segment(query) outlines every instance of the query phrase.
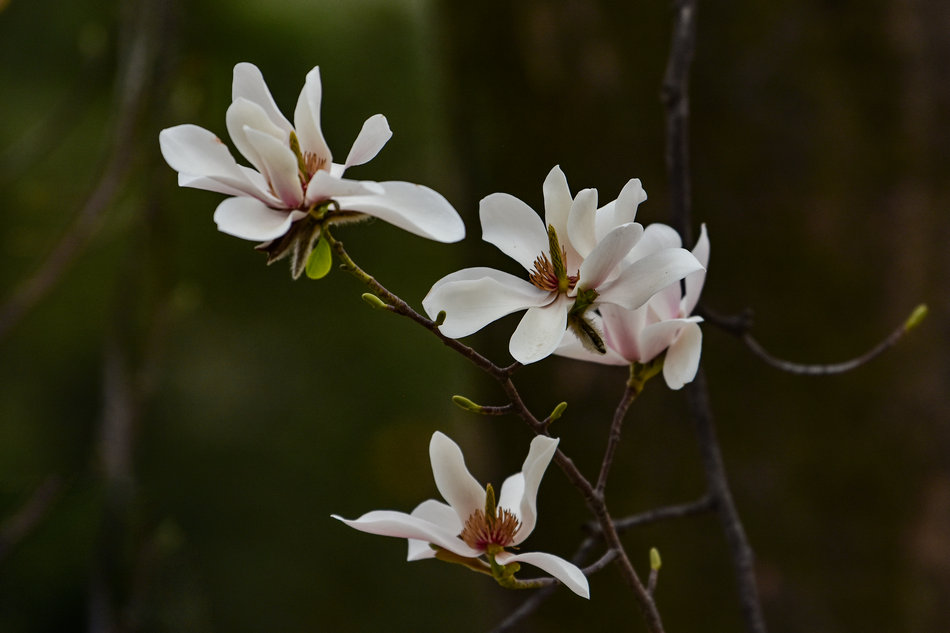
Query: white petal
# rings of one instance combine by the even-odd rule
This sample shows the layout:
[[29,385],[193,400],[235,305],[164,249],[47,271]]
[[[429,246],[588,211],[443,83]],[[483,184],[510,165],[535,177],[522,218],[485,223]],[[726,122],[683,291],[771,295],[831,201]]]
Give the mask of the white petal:
[[376,114],[365,121],[359,134],[353,144],[345,162],[344,168],[363,164],[375,157],[392,136],[392,132],[385,116],[381,114]]
[[161,152],[167,163],[179,173],[179,185],[215,191],[232,195],[242,194],[263,198],[267,195],[257,185],[262,182],[253,183],[234,159],[227,147],[211,132],[195,125],[185,124],[162,130],[159,137]]
[[213,216],[219,230],[225,233],[244,239],[264,242],[284,235],[294,221],[304,216],[303,212],[298,211],[290,212],[272,209],[256,199],[247,197],[236,197],[226,199],[219,204]]
[[583,345],[574,333],[569,329],[554,353],[554,354],[562,357],[608,365],[615,365],[620,366],[630,364],[627,360],[618,355],[608,344],[606,353],[602,354],[592,351]]
[[691,273],[703,268],[692,254],[681,248],[667,248],[634,262],[622,270],[621,274],[600,288],[599,302],[614,303],[628,309],[636,309],[645,303],[655,293]]
[[226,123],[229,134],[235,146],[258,170],[262,171],[262,160],[254,146],[248,141],[244,128],[248,127],[272,136],[276,140],[289,147],[289,137],[287,132],[272,122],[261,106],[245,98],[238,98],[229,107],[226,114]]
[[602,239],[611,229],[626,223],[635,221],[638,205],[647,199],[646,194],[639,179],[630,179],[619,194],[618,199],[609,203],[597,211],[595,224],[597,239]]
[[362,212],[376,217],[400,228],[420,236],[442,242],[456,242],[465,237],[465,226],[457,212],[445,198],[438,193],[424,186],[406,182],[389,181],[378,183],[384,192],[380,195],[341,197],[337,200],[343,208]]
[[[370,181],[360,181],[345,179],[335,176],[331,173],[323,170],[318,170],[313,176],[308,184],[304,203],[308,206],[334,198],[340,200],[347,196],[377,196],[382,195],[386,192],[380,184]],[[343,207],[341,202],[341,208],[352,208],[350,207]]]
[[609,232],[594,248],[581,264],[578,284],[578,288],[585,289],[596,289],[610,277],[643,233],[643,226],[637,223],[629,223],[620,226]]
[[[411,516],[428,521],[444,528],[453,534],[458,534],[462,531],[463,525],[459,520],[455,511],[445,503],[430,499],[421,503],[411,512]],[[412,561],[435,557],[436,553],[429,545],[427,541],[409,539],[407,560]]]
[[434,544],[465,557],[478,557],[482,552],[472,548],[467,545],[453,533],[443,527],[422,519],[401,512],[391,511],[371,511],[354,520],[348,520],[336,515],[330,515],[336,519],[355,529],[372,534],[402,538],[413,539]]
[[528,308],[548,304],[552,299],[552,294],[536,287],[530,283],[507,273],[484,267],[476,267],[455,272],[437,281],[422,302],[425,312],[434,319],[440,311],[446,311],[446,319],[439,329],[446,337],[459,338],[476,332],[488,324],[508,314]]
[[314,67],[307,75],[304,87],[299,96],[294,115],[295,128],[303,152],[313,154],[318,161],[324,161],[328,166],[332,161],[332,155],[322,133],[320,118],[320,111],[322,95],[322,86],[318,67]]
[[519,362],[526,365],[541,360],[553,353],[562,339],[566,330],[567,316],[570,300],[562,295],[549,305],[530,308],[520,322],[509,342],[509,350],[513,358]]
[[561,558],[551,554],[540,552],[530,552],[518,554],[513,554],[509,552],[504,552],[496,556],[496,562],[505,565],[513,562],[526,563],[539,568],[550,574],[579,596],[589,599],[590,595],[588,580],[581,570],[575,565]]
[[549,242],[546,228],[538,214],[520,199],[505,193],[494,193],[482,199],[479,206],[479,214],[483,232],[482,239],[496,246],[504,253],[517,261],[529,272],[534,269],[534,262],[538,256],[549,251]]
[[234,67],[232,89],[232,100],[246,99],[260,106],[272,123],[283,130],[288,137],[292,127],[278,108],[266,84],[260,71],[255,65],[247,62],[238,64]]
[[675,390],[680,389],[685,384],[693,380],[697,372],[701,353],[702,335],[701,329],[696,321],[686,324],[680,332],[678,337],[670,347],[664,360],[663,371],[664,378],[668,386]]
[[586,258],[596,246],[597,240],[595,229],[595,219],[597,204],[597,191],[593,189],[583,189],[575,198],[568,219],[568,234],[570,243],[581,258]]
[[[686,316],[691,314],[699,300],[706,276],[706,271],[704,270],[689,274],[685,279],[685,291],[681,305],[682,316]],[[705,224],[702,224],[700,235],[692,251],[693,254],[705,269],[708,267],[710,252],[710,244],[707,233]]]
[[570,191],[565,175],[559,166],[555,166],[548,174],[543,184],[543,191],[545,214],[545,225],[552,225],[563,240],[567,233],[568,218],[573,200]]
[[701,320],[698,316],[687,319],[670,319],[651,324],[643,328],[639,338],[641,349],[640,356],[637,360],[644,363],[652,360],[673,344],[685,326]]
[[302,186],[300,182],[297,159],[288,145],[263,132],[245,126],[244,131],[248,143],[255,151],[261,162],[259,166],[262,173],[270,184],[273,191],[287,208],[298,208],[304,201]]
[[640,259],[665,249],[682,247],[681,239],[677,231],[670,226],[660,223],[652,223],[646,227],[643,235],[629,255],[630,260]]
[[508,478],[503,484],[498,500],[498,505],[514,512],[522,523],[514,539],[512,545],[517,545],[524,541],[534,529],[537,520],[536,497],[541,480],[556,451],[559,440],[544,436],[536,436],[531,443],[528,455],[525,460],[521,472]]
[[430,441],[429,452],[435,483],[440,493],[456,513],[462,525],[475,510],[484,509],[486,498],[486,490],[468,471],[461,450],[455,442],[442,433],[437,431],[433,435]]

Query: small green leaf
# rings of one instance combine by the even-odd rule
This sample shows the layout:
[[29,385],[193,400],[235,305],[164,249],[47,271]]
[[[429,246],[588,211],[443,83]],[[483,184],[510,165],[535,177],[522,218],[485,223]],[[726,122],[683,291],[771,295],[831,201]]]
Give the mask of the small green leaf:
[[904,325],[904,332],[908,331],[918,326],[923,319],[928,315],[928,308],[926,304],[919,304],[914,310]]
[[309,278],[314,279],[321,279],[329,273],[332,265],[332,259],[331,248],[328,242],[321,236],[316,245],[308,257],[306,265],[306,273]]
[[649,554],[651,570],[657,571],[661,568],[662,564],[661,558],[658,551],[655,547],[650,549]]

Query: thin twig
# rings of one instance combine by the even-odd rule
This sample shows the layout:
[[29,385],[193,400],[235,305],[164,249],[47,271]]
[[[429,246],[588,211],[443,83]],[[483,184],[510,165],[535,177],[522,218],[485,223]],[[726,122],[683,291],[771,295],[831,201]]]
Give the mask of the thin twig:
[[618,519],[615,522],[618,532],[624,532],[633,528],[651,524],[671,519],[684,518],[713,511],[715,507],[715,496],[708,494],[693,502],[662,507],[627,517]]
[[616,450],[619,445],[623,421],[630,406],[640,391],[640,385],[631,382],[627,385],[619,403],[615,410],[608,436],[608,440],[596,485],[596,490],[599,495],[603,495]]
[[[347,253],[342,243],[333,236],[325,225],[323,235],[342,263],[342,268],[372,289],[391,311],[407,318],[420,325],[478,367],[496,379],[517,415],[538,435],[549,435],[546,422],[537,418],[527,407],[511,378],[511,374],[520,364],[515,364],[505,368],[498,366],[468,346],[441,333],[435,321],[428,319],[417,312],[403,300],[380,284],[377,280],[360,268]],[[564,452],[558,448],[553,459],[571,483],[581,492],[589,509],[597,520],[608,548],[616,552],[616,559],[624,579],[632,589],[649,631],[653,633],[662,633],[664,629],[659,613],[624,549],[603,497]]]
[[[685,243],[692,243],[691,192],[691,180],[689,158],[689,73],[695,49],[697,0],[677,0],[675,7],[676,11],[670,53],[663,85],[663,100],[667,113],[667,165],[669,174],[671,203],[671,221]],[[712,497],[730,549],[738,586],[740,605],[749,633],[765,633],[766,629],[758,594],[754,572],[754,557],[733,501],[715,432],[703,370],[700,368],[694,380],[685,388],[691,413],[695,423],[709,493]]]

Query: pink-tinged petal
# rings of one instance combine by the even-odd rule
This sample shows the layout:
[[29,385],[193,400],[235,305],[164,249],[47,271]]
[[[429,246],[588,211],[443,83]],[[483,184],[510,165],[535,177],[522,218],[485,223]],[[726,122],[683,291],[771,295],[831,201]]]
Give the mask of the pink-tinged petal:
[[652,360],[672,345],[686,325],[701,320],[698,316],[688,319],[671,319],[653,323],[643,328],[639,338],[641,349],[639,362],[648,362]]
[[598,301],[604,303],[614,303],[629,310],[639,308],[657,292],[691,273],[703,268],[688,250],[680,248],[667,248],[634,262],[623,269],[618,276],[600,288]]
[[518,516],[521,525],[511,545],[517,545],[524,541],[534,529],[537,518],[536,498],[540,482],[556,451],[559,439],[542,436],[536,436],[531,443],[529,452],[523,464],[521,472],[510,477],[503,483],[497,505],[507,508]]
[[589,600],[590,594],[588,580],[581,570],[575,565],[557,556],[542,552],[530,552],[518,554],[513,554],[509,552],[504,552],[496,555],[496,561],[502,565],[506,565],[513,562],[525,563],[540,568],[558,580],[576,594]]
[[442,195],[427,187],[412,183],[396,181],[374,183],[382,187],[384,193],[376,195],[341,197],[337,200],[343,208],[371,215],[409,232],[426,238],[446,243],[457,242],[465,237],[465,226],[457,212]]
[[294,121],[297,135],[303,152],[313,154],[317,161],[324,161],[328,166],[332,161],[332,155],[323,135],[320,120],[320,112],[322,96],[322,86],[318,67],[314,67],[307,75],[304,87],[299,96],[294,115]]
[[628,223],[611,230],[593,249],[581,264],[577,288],[582,289],[596,289],[614,274],[618,266],[640,238],[643,232],[643,227],[636,223]]
[[162,130],[159,136],[161,152],[167,163],[179,173],[179,185],[209,190],[234,195],[242,194],[265,198],[267,194],[257,186],[261,181],[253,182],[236,162],[227,147],[211,132],[195,125],[185,124]]
[[583,344],[571,330],[568,330],[554,354],[563,357],[581,361],[594,362],[600,364],[620,366],[629,365],[628,361],[616,353],[608,344],[606,353],[602,354],[592,351],[583,345]]
[[303,189],[300,181],[297,161],[295,155],[288,145],[268,134],[245,126],[244,131],[248,144],[254,149],[261,161],[260,170],[270,184],[273,191],[287,208],[297,208],[303,204]]
[[702,339],[702,332],[697,322],[690,322],[683,327],[677,338],[669,348],[664,360],[663,371],[664,378],[668,386],[672,389],[677,390],[694,379],[697,372],[701,353]]
[[477,557],[483,553],[468,546],[454,534],[443,527],[405,513],[393,511],[371,511],[354,520],[345,519],[337,515],[330,515],[334,518],[353,528],[367,533],[391,537],[413,539],[433,544],[464,557]]
[[559,166],[555,166],[548,174],[543,184],[543,194],[545,213],[545,226],[549,225],[554,227],[563,240],[567,233],[568,218],[573,201],[565,175]]
[[370,181],[359,181],[340,178],[327,171],[319,170],[313,176],[307,186],[305,204],[308,206],[331,199],[337,199],[343,209],[356,210],[349,206],[343,206],[347,202],[343,197],[364,196],[379,196],[384,194],[385,190],[380,184]]
[[248,140],[244,129],[247,127],[269,135],[279,142],[289,147],[289,134],[272,122],[261,106],[244,98],[239,98],[232,103],[226,114],[226,121],[228,132],[236,148],[260,171],[265,171],[262,167],[262,159],[253,145]]
[[613,350],[623,358],[627,364],[634,362],[644,362],[644,358],[640,338],[643,330],[647,324],[648,309],[644,307],[636,310],[628,310],[612,304],[605,304],[600,306],[600,311],[602,315],[605,340],[608,349]]
[[440,493],[456,513],[462,525],[475,510],[484,510],[486,498],[486,491],[467,469],[462,452],[458,445],[444,434],[436,430],[430,441],[429,452],[435,483]]
[[495,320],[517,311],[550,303],[553,298],[552,294],[536,287],[530,283],[507,273],[484,267],[476,267],[454,272],[435,283],[421,303],[430,318],[436,318],[440,311],[446,311],[446,319],[439,329],[447,337],[460,338],[476,332]]
[[642,237],[631,251],[629,255],[628,260],[632,261],[636,259],[641,259],[662,250],[682,247],[681,239],[677,231],[670,226],[660,223],[652,223],[646,227]]
[[577,253],[582,259],[587,257],[597,245],[597,238],[595,228],[595,218],[597,206],[597,191],[593,189],[584,189],[578,193],[573,202],[568,219],[568,231],[569,241]]
[[549,305],[529,308],[517,327],[509,342],[509,350],[513,358],[519,362],[526,365],[543,359],[553,353],[562,339],[566,330],[568,309],[571,301],[562,295]]
[[296,211],[290,212],[273,209],[256,199],[247,197],[236,197],[226,199],[219,204],[213,216],[218,228],[222,232],[244,239],[263,242],[275,239],[283,235],[287,232],[294,221],[304,216],[303,212]]
[[288,138],[292,127],[289,122],[279,110],[267,86],[259,69],[253,64],[244,62],[237,64],[234,68],[232,88],[232,100],[245,99],[259,105],[263,110],[270,121],[276,126],[282,129]]
[[[707,271],[703,270],[688,275],[685,279],[685,292],[682,299],[681,308],[682,316],[686,316],[692,313],[700,297],[704,284]],[[705,224],[701,224],[701,228],[700,235],[692,251],[697,260],[702,264],[704,268],[708,267],[710,252],[710,245]]]
[[529,272],[534,269],[534,262],[541,254],[549,252],[549,242],[546,228],[537,213],[521,200],[506,193],[494,193],[482,199],[479,206],[479,214],[483,232],[482,239],[494,245],[504,253],[518,262]]
[[[425,520],[442,527],[454,534],[461,533],[463,526],[454,510],[445,503],[430,499],[421,503],[411,512],[411,516],[417,518]],[[428,542],[409,538],[407,560],[412,561],[435,557],[436,553],[430,546]]]
[[374,158],[393,135],[385,116],[381,114],[376,114],[365,121],[346,159],[344,168],[364,164]]

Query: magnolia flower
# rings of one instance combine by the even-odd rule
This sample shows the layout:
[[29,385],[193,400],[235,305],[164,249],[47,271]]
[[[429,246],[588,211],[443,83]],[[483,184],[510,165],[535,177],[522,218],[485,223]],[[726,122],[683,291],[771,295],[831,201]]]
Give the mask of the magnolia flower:
[[322,89],[318,66],[310,71],[296,105],[293,125],[281,114],[258,68],[250,63],[239,63],[234,68],[231,106],[227,110],[226,121],[230,139],[254,169],[237,164],[227,147],[211,132],[189,123],[162,130],[159,141],[164,159],[179,175],[179,185],[213,191],[232,196],[219,204],[213,216],[219,230],[240,238],[262,242],[258,247],[269,254],[269,263],[293,252],[292,271],[298,277],[323,224],[351,221],[374,216],[417,235],[444,242],[453,242],[464,238],[464,225],[453,207],[440,194],[423,186],[405,182],[377,182],[343,179],[345,169],[371,161],[392,135],[386,118],[379,113],[366,120],[344,163],[334,163],[321,129],[320,112]]
[[479,209],[484,238],[523,266],[528,273],[528,280],[486,267],[468,268],[448,275],[434,284],[422,305],[432,319],[444,310],[445,318],[439,331],[452,338],[461,338],[512,312],[528,310],[510,339],[509,351],[515,359],[525,365],[545,358],[556,349],[569,325],[594,347],[602,352],[603,343],[591,320],[584,316],[588,309],[612,303],[626,309],[636,309],[657,292],[702,267],[689,252],[681,248],[666,248],[637,259],[629,256],[642,235],[643,227],[634,221],[639,203],[647,198],[638,179],[629,180],[617,199],[598,210],[596,189],[585,189],[572,198],[564,173],[556,165],[543,183],[545,215],[544,222],[527,204],[508,194],[496,193],[483,198]]
[[393,511],[372,511],[354,520],[333,517],[356,529],[369,533],[408,539],[408,561],[430,558],[443,558],[491,574],[501,583],[507,581],[514,585],[513,574],[521,563],[533,565],[549,573],[581,597],[589,598],[588,582],[582,571],[571,563],[549,553],[511,553],[506,548],[516,548],[532,533],[536,522],[536,496],[540,481],[557,448],[558,440],[542,436],[535,437],[520,472],[504,480],[496,504],[492,484],[483,487],[468,471],[461,451],[457,444],[441,432],[435,432],[431,438],[429,452],[436,486],[447,504],[433,499],[422,502],[409,514]]
[[[662,371],[667,385],[672,389],[679,389],[694,378],[697,371],[701,352],[702,335],[699,325],[703,318],[690,315],[697,304],[705,279],[705,269],[686,275],[682,290],[679,284],[672,285],[657,293],[643,306],[635,310],[625,310],[614,305],[603,305],[599,309],[607,352],[601,355],[588,352],[576,337],[565,337],[555,354],[606,364],[627,365],[633,363],[647,364],[665,351]],[[634,249],[647,253],[680,246],[681,241],[677,232],[667,225],[652,224],[646,228],[643,238]],[[710,245],[704,224],[692,253],[704,268],[708,265]]]

